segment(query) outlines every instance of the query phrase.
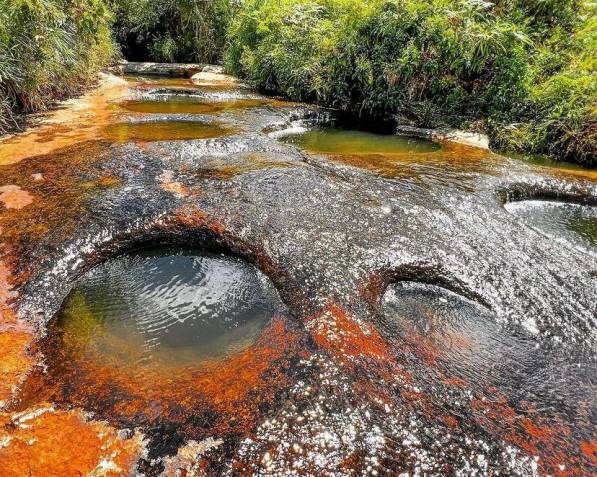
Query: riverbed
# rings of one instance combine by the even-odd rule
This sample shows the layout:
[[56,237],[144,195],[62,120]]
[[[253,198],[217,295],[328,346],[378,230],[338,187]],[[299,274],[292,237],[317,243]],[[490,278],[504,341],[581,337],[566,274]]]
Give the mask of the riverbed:
[[597,172],[564,165],[547,166],[461,144],[355,130],[335,120],[334,112],[261,95],[244,84],[210,75],[210,81],[150,76],[109,77],[81,103],[66,105],[51,121],[0,142],[0,228],[3,236],[0,269],[0,401],[0,467],[9,475],[291,475],[589,475],[597,471],[597,246]]

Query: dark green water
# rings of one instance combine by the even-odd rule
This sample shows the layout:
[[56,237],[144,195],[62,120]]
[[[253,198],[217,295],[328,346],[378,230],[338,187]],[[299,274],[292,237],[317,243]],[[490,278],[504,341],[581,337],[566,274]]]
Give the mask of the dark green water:
[[193,250],[156,249],[128,254],[104,263],[83,277],[66,300],[58,316],[57,326],[64,336],[63,341],[73,351],[72,358],[116,361],[125,366],[152,361],[171,364],[199,363],[204,360],[222,357],[240,351],[257,339],[263,329],[283,306],[273,286],[256,268],[240,259]]
[[503,155],[534,165],[544,167],[577,171],[590,171],[590,169],[574,163],[562,161],[557,161],[545,155],[537,154],[525,154],[513,152],[503,152]]
[[342,154],[391,154],[414,153],[426,153],[440,150],[441,146],[428,140],[396,135],[383,135],[356,130],[349,130],[329,127],[311,130],[304,133],[285,137],[283,141],[300,147],[308,151],[315,153]]

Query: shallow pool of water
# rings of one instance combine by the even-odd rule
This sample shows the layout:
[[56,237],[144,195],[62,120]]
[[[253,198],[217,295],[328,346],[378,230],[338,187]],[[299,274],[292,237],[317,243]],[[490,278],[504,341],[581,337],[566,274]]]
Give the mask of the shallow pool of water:
[[291,363],[295,360],[300,338],[289,320],[285,307],[272,283],[254,266],[238,258],[191,249],[161,248],[130,253],[103,263],[80,278],[48,327],[48,334],[35,345],[45,358],[44,366],[29,375],[15,406],[22,410],[41,399],[59,406],[77,407],[93,413],[96,419],[106,420],[120,428],[141,428],[150,442],[149,458],[175,454],[181,443],[191,440],[200,441],[215,435],[235,437],[254,427],[262,409],[268,409],[281,389],[288,384],[287,374]]
[[282,307],[276,291],[266,278],[254,267],[236,258],[188,250],[152,250],[125,255],[101,265],[82,278],[66,300],[56,320],[56,331],[61,334],[66,348],[71,350],[71,360],[92,360],[111,363],[127,368],[139,364],[171,365],[198,364],[205,360],[223,357],[239,351],[256,340],[262,330]]
[[103,136],[108,139],[115,142],[146,141],[189,140],[196,139],[205,139],[219,137],[230,134],[232,130],[216,124],[193,121],[186,121],[177,120],[173,121],[129,122],[111,124],[105,127],[102,131]]
[[294,144],[310,152],[332,154],[392,154],[433,152],[439,150],[441,146],[428,140],[396,135],[384,135],[356,130],[350,130],[330,127],[311,130],[301,134],[291,135],[284,138],[285,142]]
[[572,203],[536,200],[526,200],[517,202],[512,202],[505,205],[506,210],[522,218],[530,226],[557,240],[562,239],[575,245],[593,248],[597,247],[597,207]]
[[466,147],[452,143],[440,144],[424,139],[398,135],[375,133],[330,127],[311,130],[302,133],[280,137],[282,142],[294,145],[309,153],[321,155],[335,162],[369,171],[386,178],[404,180],[426,187],[449,187],[469,191],[474,190],[474,184],[478,175],[498,174],[501,157],[481,149]]
[[130,100],[120,103],[120,107],[128,111],[151,114],[215,114],[230,109],[237,109],[263,106],[271,103],[271,100],[254,98],[238,99],[228,99],[224,97],[213,100],[208,100],[199,96],[185,94],[162,95],[151,99]]
[[597,370],[591,359],[585,356],[567,357],[538,348],[532,336],[520,329],[510,329],[497,322],[495,315],[487,308],[441,287],[413,282],[400,282],[389,287],[383,298],[382,304],[384,313],[396,335],[400,337],[399,343],[423,359],[428,366],[439,370],[448,379],[456,379],[481,392],[496,388],[505,394],[512,403],[530,402],[538,408],[568,415],[567,419],[571,419],[589,428],[591,424],[582,410],[582,403],[589,405],[596,390],[593,378]]

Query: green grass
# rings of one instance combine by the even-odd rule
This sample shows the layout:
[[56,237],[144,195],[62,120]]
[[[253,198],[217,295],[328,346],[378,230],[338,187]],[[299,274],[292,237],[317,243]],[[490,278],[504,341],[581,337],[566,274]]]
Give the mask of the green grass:
[[354,117],[373,121],[392,118],[399,123],[425,127],[458,127],[487,133],[496,148],[548,155],[553,158],[591,166],[596,164],[597,136],[597,85],[594,56],[597,49],[597,3],[585,0],[326,0],[0,0],[0,132],[15,126],[15,113],[44,110],[54,101],[80,91],[113,56],[116,42],[129,59],[210,63],[223,61],[229,71],[254,83],[260,89],[340,109]]
[[261,89],[283,93],[294,99],[312,101],[341,109],[357,117],[376,118],[395,116],[398,122],[426,127],[449,126],[480,130],[489,134],[495,146],[548,155],[589,165],[595,164],[595,75],[594,64],[595,38],[594,9],[589,3],[572,0],[509,0],[492,3],[479,0],[245,0],[230,24],[226,63],[229,70],[252,81]]

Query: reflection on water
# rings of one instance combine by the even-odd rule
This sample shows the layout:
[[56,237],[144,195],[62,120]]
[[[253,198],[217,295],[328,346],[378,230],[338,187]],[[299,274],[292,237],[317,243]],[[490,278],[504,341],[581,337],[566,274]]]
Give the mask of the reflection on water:
[[391,154],[432,152],[441,148],[438,144],[422,139],[396,135],[382,135],[362,131],[333,128],[323,128],[311,130],[301,134],[286,136],[285,141],[315,153],[338,154]]
[[506,203],[505,207],[508,211],[524,219],[528,225],[556,239],[562,239],[582,247],[597,247],[597,208],[573,203],[536,200],[527,200],[525,201]]
[[431,356],[449,378],[455,377],[470,384],[479,391],[495,387],[506,393],[512,403],[529,402],[552,413],[565,413],[569,419],[591,426],[586,415],[579,411],[584,403],[595,413],[593,398],[597,390],[593,381],[597,370],[589,358],[580,356],[576,360],[537,348],[534,340],[523,334],[505,328],[497,323],[491,311],[467,299],[440,287],[412,282],[403,282],[390,286],[383,298],[383,309],[397,335],[412,346],[415,352],[425,352],[427,357]]
[[205,123],[197,121],[175,121],[130,122],[118,123],[107,125],[102,131],[103,136],[109,140],[117,142],[140,141],[156,141],[179,140],[205,139],[219,137],[229,134],[233,130],[211,123]]
[[544,167],[573,170],[582,171],[588,171],[588,169],[578,164],[564,161],[558,161],[548,156],[539,154],[525,154],[514,152],[505,152],[504,154],[515,159],[520,160],[535,165]]
[[164,364],[199,363],[203,360],[224,356],[241,350],[254,341],[281,306],[279,299],[271,284],[253,267],[235,258],[202,253],[190,250],[182,251],[161,250],[135,253],[107,262],[93,270],[80,281],[65,302],[57,318],[56,327],[62,335],[65,346],[71,350],[73,360],[99,360],[126,367],[140,363],[158,362]]
[[230,109],[237,109],[264,106],[272,103],[272,100],[255,98],[240,99],[236,98],[232,99],[220,98],[216,101],[211,101],[199,96],[185,94],[175,95],[168,95],[156,96],[152,99],[132,100],[125,101],[119,104],[124,109],[129,111],[141,113],[172,114],[215,114]]
[[254,427],[262,409],[269,409],[281,389],[289,385],[287,373],[299,349],[300,337],[286,319],[285,308],[271,282],[253,266],[239,259],[190,249],[155,249],[128,254],[102,264],[81,278],[50,325],[46,336],[35,346],[45,357],[45,367],[31,374],[23,386],[16,408],[25,409],[41,400],[62,406],[82,408],[120,428],[141,428],[149,441],[149,459],[175,453],[182,442],[202,440],[215,435],[227,440],[236,439]]
[[425,139],[396,135],[385,135],[353,130],[347,130],[335,128],[321,128],[294,135],[283,137],[282,141],[299,147],[311,153],[324,155],[333,161],[367,170],[386,178],[403,179],[427,186],[444,186],[469,191],[474,190],[474,182],[479,175],[498,174],[503,158],[482,149],[468,147],[453,143],[438,144]]

